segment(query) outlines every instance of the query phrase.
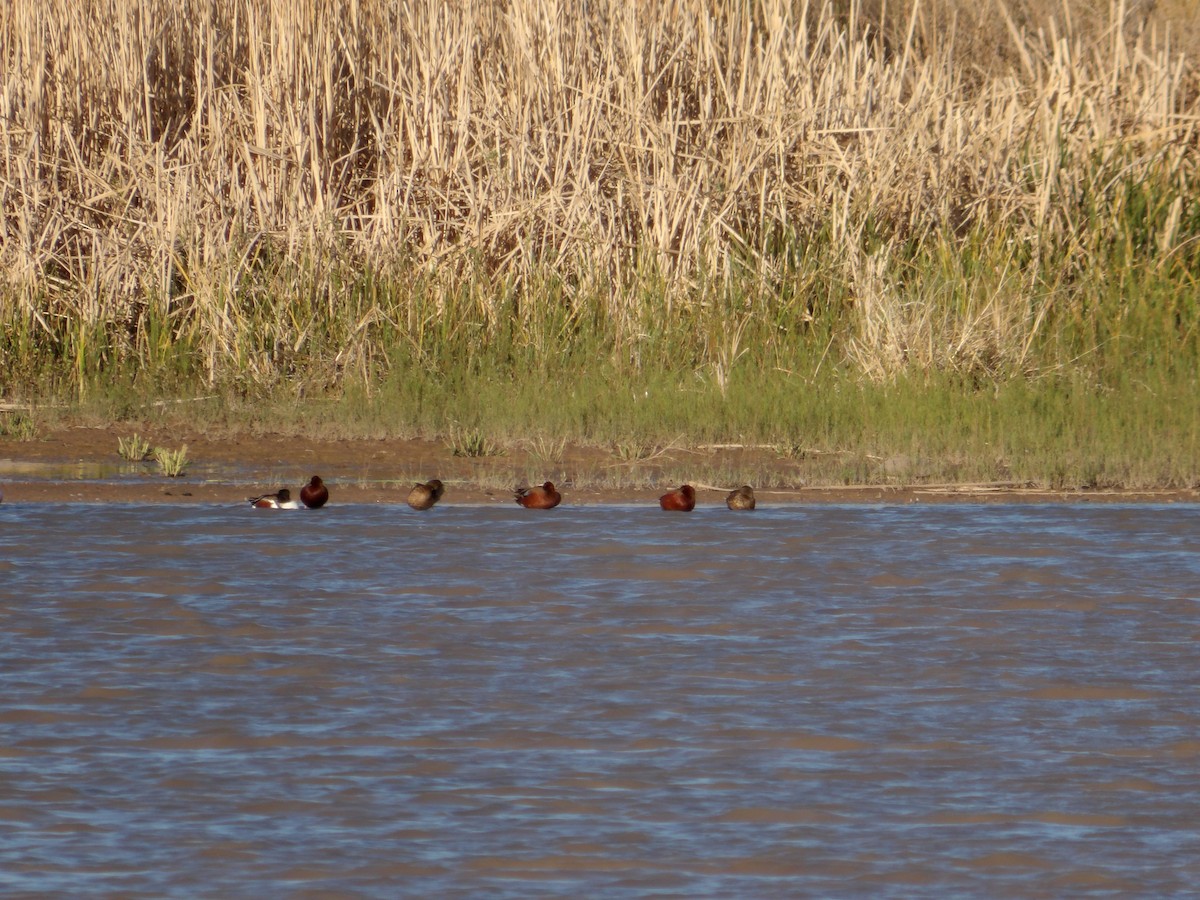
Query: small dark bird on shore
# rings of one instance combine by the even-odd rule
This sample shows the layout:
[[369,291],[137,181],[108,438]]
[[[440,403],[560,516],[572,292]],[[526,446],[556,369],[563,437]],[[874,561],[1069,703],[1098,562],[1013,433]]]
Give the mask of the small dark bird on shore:
[[314,475],[306,485],[300,490],[300,500],[307,508],[316,509],[326,504],[329,498],[329,492],[319,476]]
[[550,509],[556,507],[562,501],[562,495],[555,488],[552,482],[548,481],[539,487],[518,488],[514,490],[515,502],[525,508],[538,509]]
[[658,499],[662,509],[672,511],[691,511],[695,508],[696,497],[695,490],[690,484],[684,484],[677,490],[669,492]]
[[756,505],[756,500],[754,492],[751,486],[747,485],[741,487],[731,492],[727,495],[726,501],[727,507],[731,510],[754,510]]
[[409,506],[416,510],[428,510],[441,498],[444,492],[444,485],[440,480],[434,479],[423,483],[418,483],[411,490],[406,499]]
[[289,489],[283,488],[276,492],[260,495],[256,497],[249,498],[250,506],[258,508],[299,509],[302,504],[292,499]]

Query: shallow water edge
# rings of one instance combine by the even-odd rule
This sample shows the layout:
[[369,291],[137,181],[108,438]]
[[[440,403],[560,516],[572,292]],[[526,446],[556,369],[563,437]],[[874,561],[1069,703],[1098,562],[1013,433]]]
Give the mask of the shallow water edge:
[[1194,812],[1200,802],[1200,704],[1194,696],[1200,584],[1200,511],[1194,505],[792,505],[736,515],[715,507],[684,515],[631,506],[524,511],[512,506],[434,507],[432,511],[352,503],[295,514],[209,504],[3,504],[0,511],[0,658],[4,659],[0,889],[13,895],[564,896],[1170,896],[1188,893],[1200,875]]

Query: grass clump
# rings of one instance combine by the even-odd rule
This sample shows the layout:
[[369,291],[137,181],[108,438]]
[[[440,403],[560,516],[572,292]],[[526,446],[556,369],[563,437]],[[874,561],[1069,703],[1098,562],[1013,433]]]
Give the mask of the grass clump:
[[448,446],[454,456],[461,457],[475,458],[501,456],[505,454],[505,449],[478,430],[467,430],[453,429],[450,434]]
[[185,444],[176,450],[160,447],[155,449],[153,454],[161,473],[168,477],[180,477],[186,473],[186,469],[191,461],[188,457],[188,448]]
[[33,441],[38,437],[38,424],[32,416],[22,412],[5,411],[0,413],[0,437],[10,438],[23,442]]
[[543,435],[539,435],[529,441],[529,453],[533,460],[542,465],[557,465],[563,462],[567,444],[566,437],[553,438]]
[[130,437],[118,437],[118,452],[122,459],[133,462],[141,462],[150,457],[152,449],[150,443],[136,433]]
[[631,464],[641,463],[658,459],[666,455],[672,446],[664,446],[657,442],[651,441],[641,441],[634,439],[616,441],[612,446],[614,455],[619,462]]

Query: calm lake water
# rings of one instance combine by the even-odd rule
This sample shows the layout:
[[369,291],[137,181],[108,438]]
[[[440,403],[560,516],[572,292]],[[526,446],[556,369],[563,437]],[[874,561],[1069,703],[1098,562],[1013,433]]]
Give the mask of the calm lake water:
[[737,514],[712,508],[679,515],[643,508],[442,507],[421,515],[403,507],[349,506],[294,512],[191,506],[0,505],[0,891],[6,896],[240,897],[305,896],[424,897],[1171,896],[1200,885],[1200,514],[1196,506],[788,506]]

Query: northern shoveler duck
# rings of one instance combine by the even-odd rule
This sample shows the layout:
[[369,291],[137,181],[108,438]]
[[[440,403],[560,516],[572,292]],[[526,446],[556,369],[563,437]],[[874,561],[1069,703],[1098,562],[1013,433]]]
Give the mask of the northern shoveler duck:
[[406,499],[409,506],[416,510],[428,510],[440,499],[444,492],[444,485],[440,480],[434,479],[423,483],[416,484],[409,493]]
[[261,508],[295,509],[301,508],[301,503],[292,499],[289,489],[284,488],[272,494],[265,494],[251,498],[249,501],[252,507]]
[[658,499],[662,509],[673,511],[690,511],[694,510],[696,499],[695,490],[690,484],[684,484],[677,490],[669,492]]
[[325,505],[329,498],[329,492],[319,476],[314,475],[306,485],[300,490],[300,499],[304,506],[311,509],[316,509]]
[[727,495],[726,501],[727,507],[731,510],[754,510],[756,505],[756,500],[754,492],[751,486],[747,485],[741,487],[731,492]]
[[539,487],[518,488],[514,490],[516,503],[526,508],[537,509],[548,509],[558,506],[562,499],[561,493],[557,491],[552,482],[547,481]]

